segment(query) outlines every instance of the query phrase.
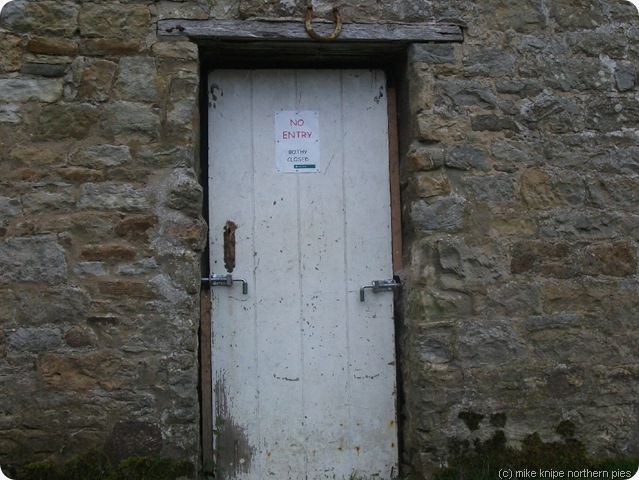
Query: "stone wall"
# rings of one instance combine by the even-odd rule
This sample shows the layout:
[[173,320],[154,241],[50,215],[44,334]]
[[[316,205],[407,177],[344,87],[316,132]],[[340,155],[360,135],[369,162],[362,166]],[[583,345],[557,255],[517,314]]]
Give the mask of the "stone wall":
[[560,424],[574,426],[573,437],[584,443],[592,454],[639,454],[639,295],[638,258],[639,222],[639,99],[636,80],[639,57],[639,16],[636,8],[624,1],[512,2],[501,0],[459,4],[448,13],[467,26],[465,41],[459,48],[423,46],[412,50],[410,61],[409,135],[403,167],[404,191],[403,208],[408,250],[402,341],[405,430],[405,462],[424,472],[444,462],[451,446],[472,448],[474,440],[486,441],[500,430],[514,447],[535,431],[545,442],[562,441]]
[[[636,80],[639,57],[639,14],[624,0],[361,1],[357,3],[314,1],[318,17],[338,6],[346,22],[442,22],[465,26],[464,44],[420,44],[410,48],[400,117],[405,261],[400,346],[403,394],[403,462],[410,471],[427,472],[445,460],[451,443],[486,439],[501,429],[513,446],[535,431],[546,441],[561,439],[556,426],[570,420],[576,437],[594,453],[639,453],[639,285],[638,268],[639,212],[639,99]],[[0,464],[82,452],[91,446],[105,446],[114,457],[151,453],[199,461],[198,344],[200,256],[207,237],[198,178],[198,52],[194,42],[157,38],[156,21],[170,18],[301,19],[307,3],[300,0],[131,1],[14,0],[4,8],[0,22],[0,257],[0,381],[3,394],[0,398]]]
[[187,42],[164,43],[155,38],[155,23],[161,6],[148,2],[13,1],[3,8],[0,35],[0,333],[0,463],[78,454],[92,447],[105,447],[114,458],[150,454],[199,461],[198,341],[200,257],[206,241],[206,225],[201,217],[202,191],[194,169],[198,161],[198,93],[199,77],[197,47]]

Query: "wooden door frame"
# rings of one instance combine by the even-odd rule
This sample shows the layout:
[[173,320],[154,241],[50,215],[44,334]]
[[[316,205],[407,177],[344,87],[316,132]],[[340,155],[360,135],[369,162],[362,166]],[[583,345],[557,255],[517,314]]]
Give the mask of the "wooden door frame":
[[[212,308],[209,283],[202,283],[200,302],[200,329],[199,333],[200,355],[200,386],[202,446],[202,460],[204,466],[212,465],[214,453],[213,438],[215,434],[213,423],[213,393],[211,360]],[[398,133],[397,96],[396,88],[387,86],[388,145],[389,153],[389,183],[391,206],[392,269],[395,276],[403,268],[400,185],[399,144]],[[210,160],[207,153],[206,158],[202,155],[202,167],[201,182],[204,189],[204,204],[208,205],[208,167]],[[202,276],[206,277],[209,272],[209,254],[207,241],[207,248],[204,254]],[[212,69],[208,69],[203,73],[202,84],[208,85],[206,78]],[[208,100],[207,111],[201,113],[208,123]],[[201,150],[208,153],[208,140]],[[201,132],[207,132],[206,124],[202,122]],[[396,372],[396,385],[399,385],[399,372]],[[205,211],[207,223],[209,218],[209,212]],[[399,418],[399,400],[396,409]],[[398,440],[401,446],[400,434],[398,430]],[[394,354],[397,360],[397,350]],[[397,387],[399,399],[399,387]]]
[[[283,22],[211,20],[163,20],[158,22],[157,31],[159,37],[185,37],[198,45],[200,69],[200,164],[196,166],[204,190],[203,215],[208,223],[208,105],[207,78],[210,71],[215,68],[377,68],[385,71],[387,79],[389,131],[389,153],[393,271],[398,274],[402,268],[402,250],[400,174],[400,134],[408,128],[401,123],[398,111],[408,111],[408,85],[407,76],[409,47],[416,43],[432,43],[463,42],[462,28],[455,25],[428,24],[345,24],[339,38],[332,42],[322,43],[309,39],[303,28],[303,22]],[[210,289],[207,283],[202,283],[199,327],[201,432],[202,464],[204,469],[212,465],[214,428],[212,407],[211,336],[212,319]],[[400,350],[396,348],[396,368],[399,459],[400,470],[403,441],[401,416],[402,394]],[[201,262],[203,278],[209,274],[209,254],[208,243]],[[400,323],[401,308],[396,308],[396,326]]]

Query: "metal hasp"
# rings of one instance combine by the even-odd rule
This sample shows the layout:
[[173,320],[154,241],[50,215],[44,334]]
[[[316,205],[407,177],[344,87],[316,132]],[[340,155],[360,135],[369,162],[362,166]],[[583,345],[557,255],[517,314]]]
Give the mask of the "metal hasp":
[[384,280],[375,280],[370,283],[372,284],[363,285],[360,289],[360,301],[363,302],[365,301],[365,289],[372,289],[373,293],[376,293],[384,291],[393,291],[401,288],[401,284],[394,279],[388,279]]
[[245,296],[248,292],[248,285],[247,281],[243,278],[235,278],[235,280],[231,274],[210,274],[209,276],[201,279],[202,283],[209,283],[210,287],[219,286],[224,286],[228,287],[233,286],[233,282],[242,282],[242,292]]

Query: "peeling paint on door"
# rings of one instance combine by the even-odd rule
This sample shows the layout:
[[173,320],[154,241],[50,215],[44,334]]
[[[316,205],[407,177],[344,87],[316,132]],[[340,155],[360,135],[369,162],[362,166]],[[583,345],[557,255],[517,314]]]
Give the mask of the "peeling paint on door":
[[244,427],[237,425],[229,409],[228,399],[224,383],[226,375],[223,373],[219,373],[214,387],[215,409],[216,409],[214,417],[216,426],[215,435],[216,464],[225,466],[217,474],[219,478],[236,478],[238,474],[250,472],[251,464],[256,449],[250,445],[248,436]]

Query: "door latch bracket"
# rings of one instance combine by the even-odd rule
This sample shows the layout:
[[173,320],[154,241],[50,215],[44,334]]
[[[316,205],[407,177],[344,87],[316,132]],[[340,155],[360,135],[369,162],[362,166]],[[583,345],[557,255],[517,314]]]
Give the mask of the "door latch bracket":
[[220,286],[230,287],[233,286],[234,282],[242,282],[242,292],[245,296],[248,292],[248,282],[243,278],[233,278],[232,274],[213,274],[213,273],[208,276],[201,279],[202,283],[208,283],[211,287]]
[[360,301],[363,302],[365,301],[365,289],[372,289],[373,293],[376,293],[386,291],[392,291],[397,290],[401,288],[401,284],[394,279],[387,279],[383,280],[373,280],[370,284],[364,285],[360,288]]

